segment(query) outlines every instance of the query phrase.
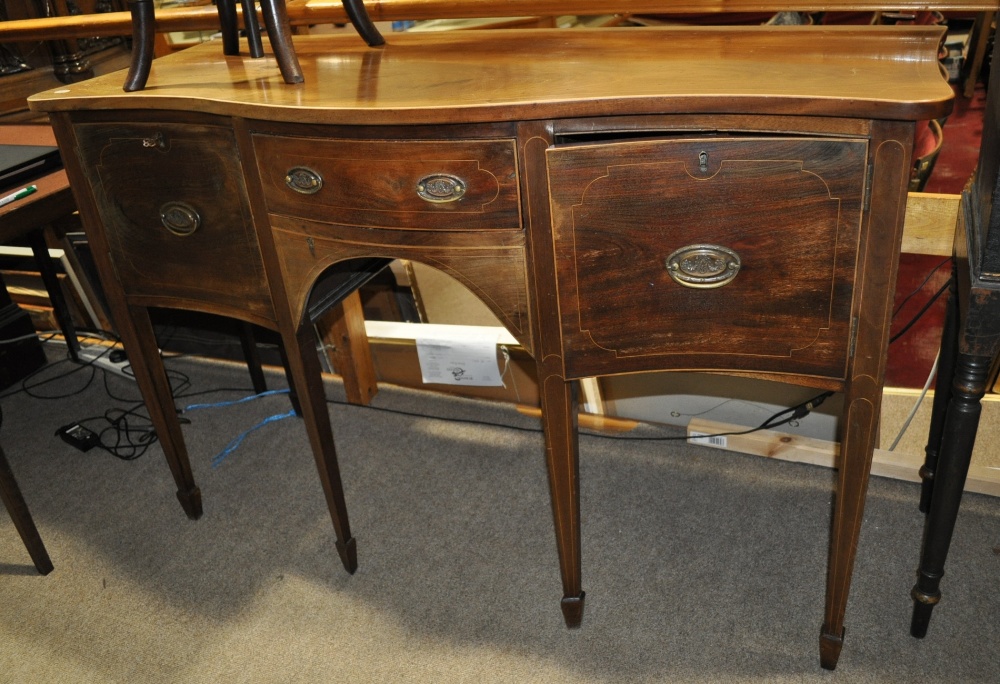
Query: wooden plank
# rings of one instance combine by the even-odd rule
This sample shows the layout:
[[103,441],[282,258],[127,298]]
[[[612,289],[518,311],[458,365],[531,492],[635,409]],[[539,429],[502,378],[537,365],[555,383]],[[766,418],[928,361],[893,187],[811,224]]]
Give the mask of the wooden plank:
[[[589,15],[622,14],[622,3],[605,0],[552,0],[545,2],[522,0],[382,0],[365,4],[373,21],[420,20],[447,18],[476,18],[518,16],[558,16],[570,14]],[[930,8],[942,11],[962,11],[975,12],[996,10],[996,0],[941,0],[929,3],[924,0],[896,0],[890,4],[877,0],[806,0],[796,3],[787,3],[779,0],[676,0],[669,2],[650,0],[629,0],[627,14],[714,14],[732,12],[770,12],[790,9],[809,12],[853,10],[862,11],[881,11],[888,6],[895,10],[921,11]],[[122,35],[131,34],[131,18],[128,12],[105,13],[0,22],[0,42],[28,41]],[[156,32],[215,30],[219,28],[217,11],[213,5],[183,8],[162,9],[156,10]],[[292,0],[286,4],[290,22],[294,27],[328,23],[345,24],[348,19],[341,0]]]
[[356,291],[349,295],[338,305],[324,315],[317,323],[317,330],[323,342],[332,365],[343,379],[347,399],[352,403],[360,405],[369,405],[377,390],[376,374],[366,333],[360,294]]
[[909,193],[906,210],[902,248],[902,253],[930,255],[951,256],[955,230],[961,196],[949,194],[919,193]]
[[[786,461],[821,466],[830,468],[835,467],[839,454],[839,443],[831,442],[769,430],[762,430],[746,434],[712,438],[698,436],[747,431],[747,427],[695,418],[688,424],[688,435],[696,438],[693,442],[714,448]],[[875,449],[871,471],[872,475],[915,482],[920,482],[918,471],[923,462],[923,456]],[[1000,469],[973,465],[970,469],[964,490],[1000,497]]]

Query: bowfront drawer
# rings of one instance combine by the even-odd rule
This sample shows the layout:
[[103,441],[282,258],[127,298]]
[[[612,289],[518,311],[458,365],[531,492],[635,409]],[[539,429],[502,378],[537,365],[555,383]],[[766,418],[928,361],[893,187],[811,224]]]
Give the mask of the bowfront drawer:
[[447,230],[514,229],[521,228],[514,140],[431,141],[375,141],[293,137],[258,134],[253,137],[268,212],[319,221],[372,227]]
[[725,369],[844,378],[850,342],[853,286],[866,179],[868,144],[864,139],[716,137],[711,138],[616,142],[550,148],[547,153],[565,369],[567,378],[657,369]]
[[91,182],[117,274],[127,294],[148,299],[172,298],[209,304],[209,309],[242,311],[273,318],[272,307],[255,233],[249,216],[247,196],[234,135],[228,128],[191,124],[97,123],[77,125],[76,133],[84,165],[96,173]]

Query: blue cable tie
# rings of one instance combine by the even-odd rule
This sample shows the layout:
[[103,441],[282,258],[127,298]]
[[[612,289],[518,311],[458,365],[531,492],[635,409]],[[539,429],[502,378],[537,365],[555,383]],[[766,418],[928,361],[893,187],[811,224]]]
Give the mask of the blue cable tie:
[[265,419],[239,435],[228,444],[223,450],[213,457],[211,463],[212,469],[217,468],[228,455],[237,449],[244,439],[252,432],[266,425],[287,418],[296,417],[294,409],[286,413],[273,415]]

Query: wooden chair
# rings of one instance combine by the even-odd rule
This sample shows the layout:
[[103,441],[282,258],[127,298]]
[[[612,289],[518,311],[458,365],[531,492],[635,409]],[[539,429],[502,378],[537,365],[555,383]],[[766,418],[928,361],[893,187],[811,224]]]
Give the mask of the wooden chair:
[[38,572],[45,576],[53,570],[53,566],[18,486],[2,448],[0,448],[0,497],[11,517],[17,530],[21,537]]
[[[154,0],[130,0],[129,5],[132,21],[133,50],[131,63],[124,86],[125,91],[130,92],[144,89],[152,64],[155,33]],[[302,83],[303,75],[293,47],[290,27],[284,0],[261,0],[262,13],[269,37],[284,81],[289,84]],[[223,42],[223,54],[230,55],[239,55],[239,37],[235,0],[218,0],[217,6]],[[344,0],[343,4],[353,25],[369,46],[383,45],[384,40],[369,17],[361,0]],[[263,57],[264,53],[254,0],[241,0],[242,10],[250,55],[255,58]]]

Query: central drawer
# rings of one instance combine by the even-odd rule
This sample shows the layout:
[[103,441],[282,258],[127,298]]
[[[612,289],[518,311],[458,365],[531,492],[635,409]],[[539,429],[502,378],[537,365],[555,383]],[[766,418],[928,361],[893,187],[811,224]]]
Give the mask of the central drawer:
[[625,141],[552,147],[547,155],[564,363],[567,378],[658,369],[737,370],[844,378],[849,350],[853,288],[866,181],[868,145],[865,139],[773,138],[748,136]]
[[517,229],[521,227],[515,145],[513,140],[383,141],[299,137],[258,134],[252,136],[268,212],[306,219],[359,226],[424,230],[450,230]]

